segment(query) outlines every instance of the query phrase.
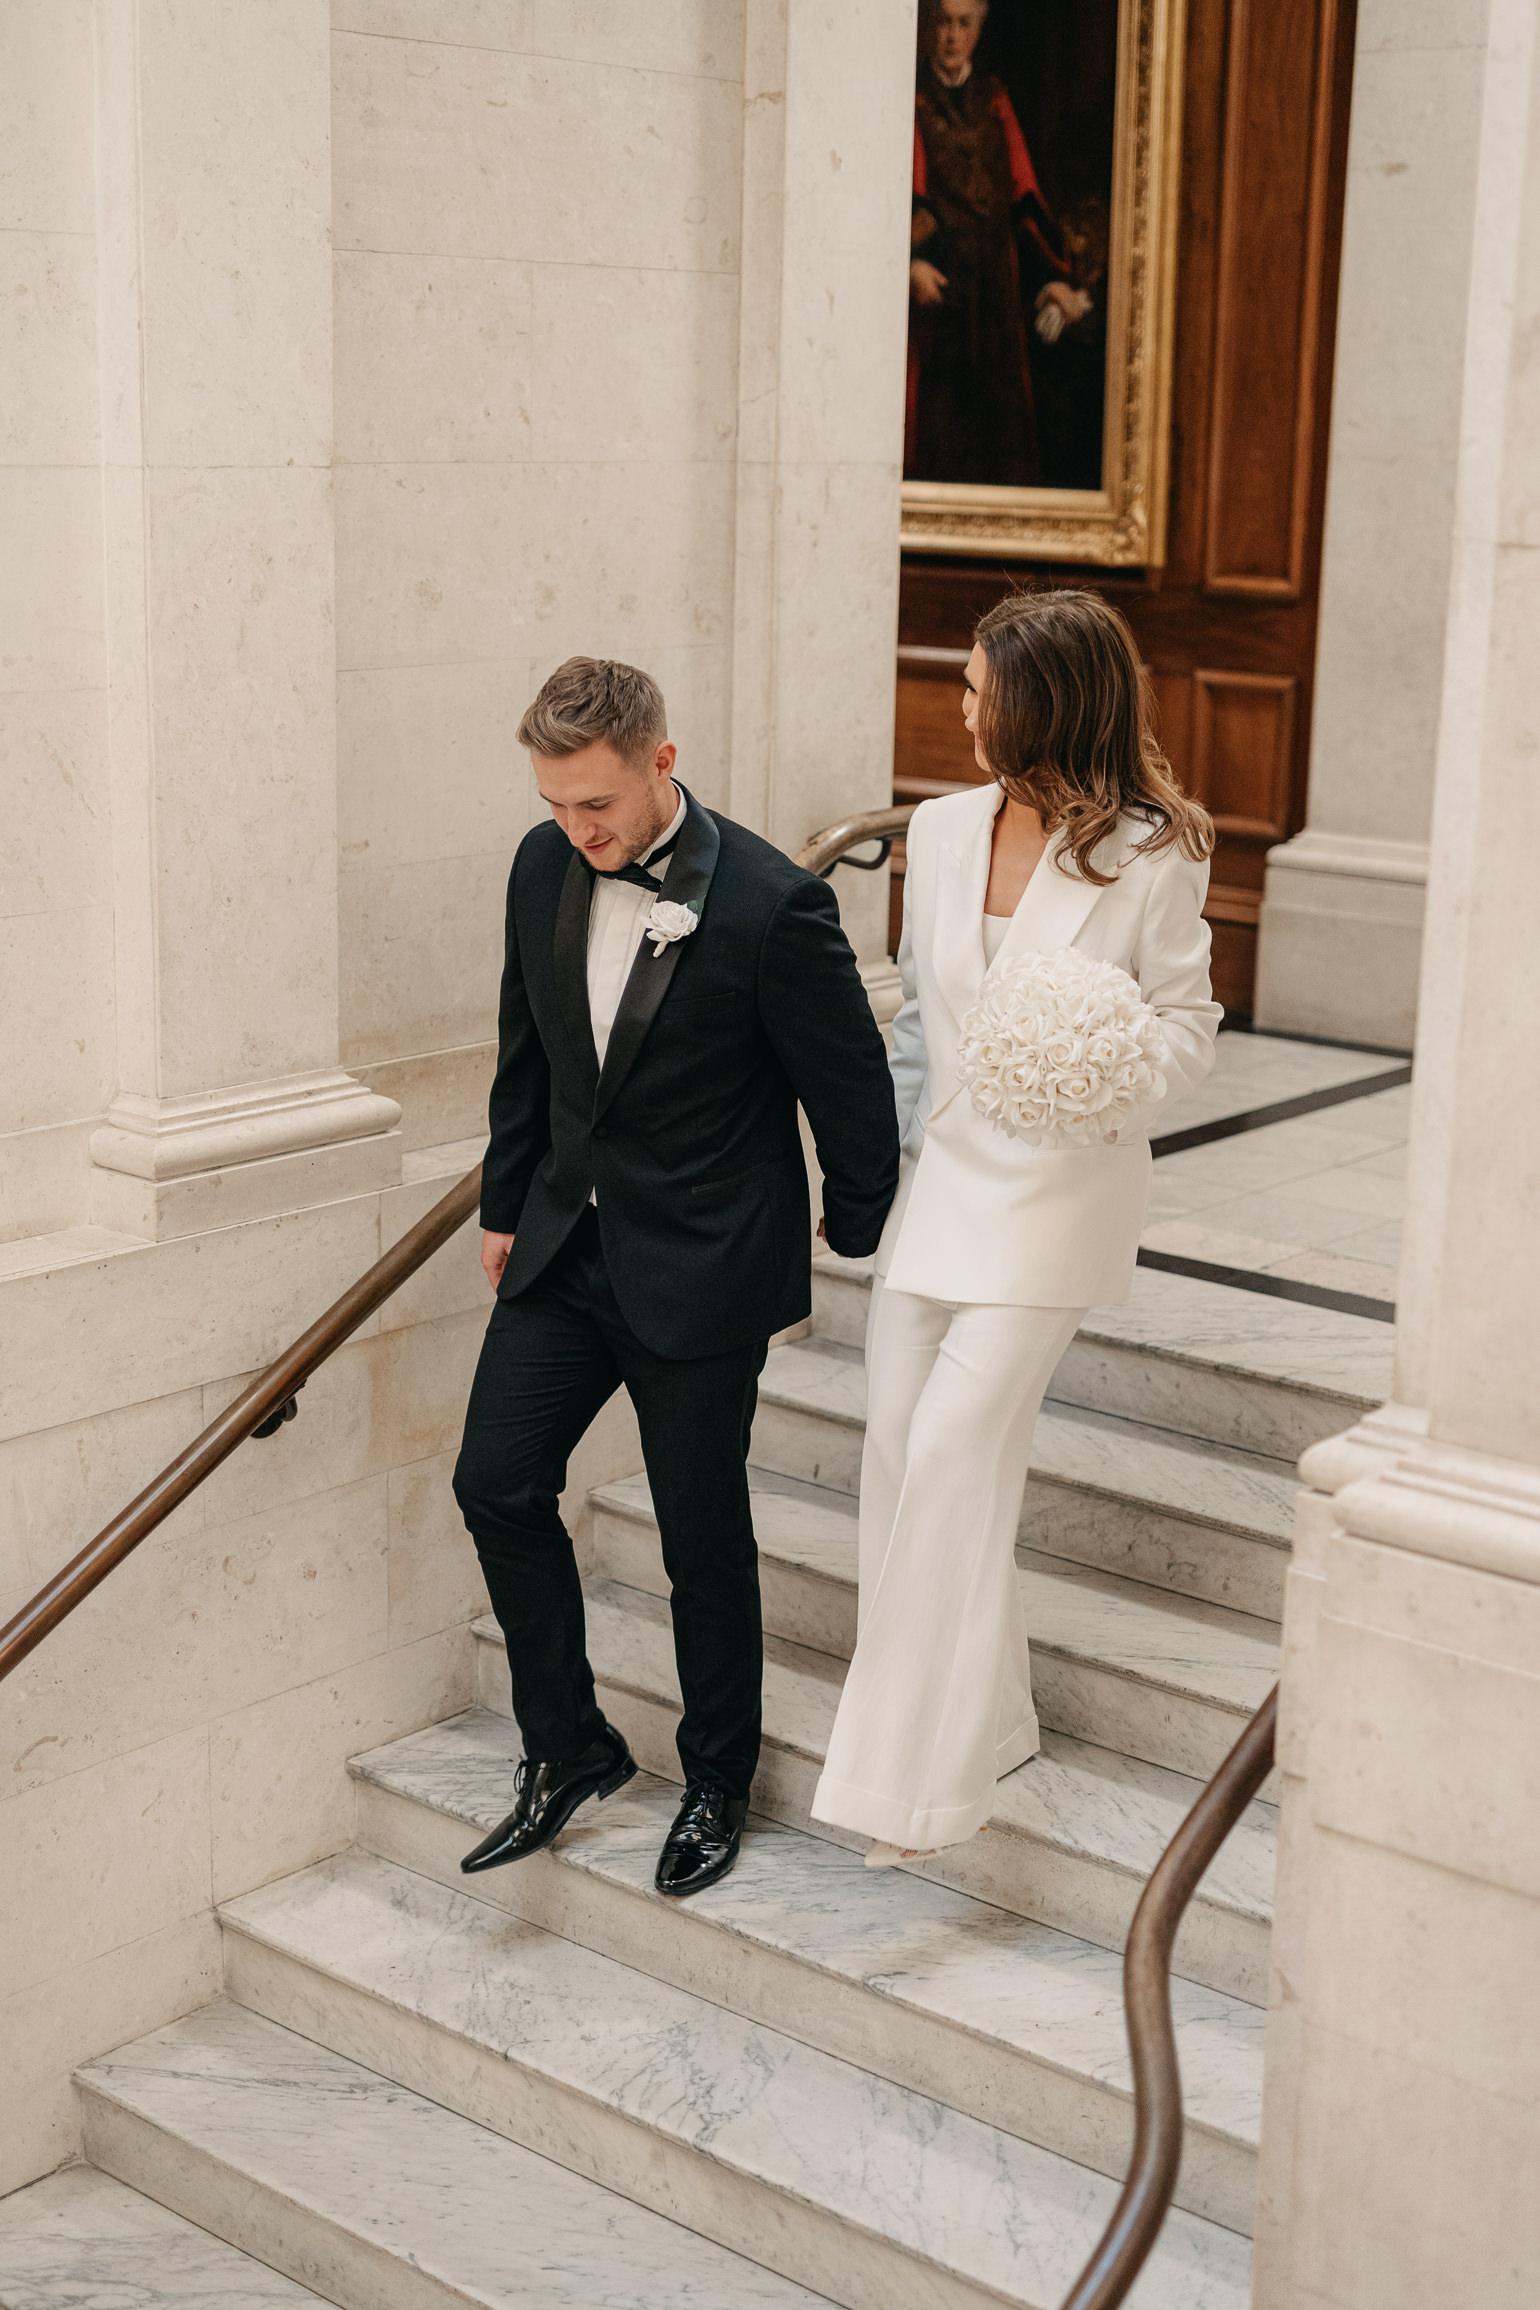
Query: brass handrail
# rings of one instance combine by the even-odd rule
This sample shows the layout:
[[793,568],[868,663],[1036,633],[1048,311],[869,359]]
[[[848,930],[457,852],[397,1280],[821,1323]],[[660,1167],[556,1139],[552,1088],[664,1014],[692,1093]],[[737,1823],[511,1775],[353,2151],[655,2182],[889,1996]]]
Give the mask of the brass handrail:
[[0,1680],[9,1673],[248,1436],[292,1397],[321,1364],[463,1224],[478,1205],[480,1182],[479,1164],[358,1280],[38,1593],[0,1632]]
[[1179,2068],[1170,2001],[1171,1962],[1175,1937],[1183,1914],[1207,1867],[1261,1786],[1274,1761],[1278,1697],[1276,1684],[1211,1780],[1206,1785],[1158,1861],[1140,1899],[1126,1943],[1123,1974],[1126,2023],[1134,2076],[1135,2137],[1129,2170],[1110,2222],[1060,2310],[1114,2310],[1126,2297],[1154,2245],[1168,2211],[1178,2177],[1184,2126]]
[[[840,861],[877,868],[886,862],[893,840],[904,833],[917,805],[913,803],[852,815],[815,833],[795,856],[795,862],[824,879]],[[874,839],[882,845],[878,857],[868,862],[845,858],[847,853]]]
[[[283,1413],[297,1392],[328,1357],[462,1226],[478,1206],[481,1172],[479,1164],[374,1265],[29,1601],[0,1631],[0,1681],[9,1673],[247,1437]],[[825,876],[846,852],[875,837],[887,845],[909,820],[910,807],[856,815],[817,833],[796,855],[796,863]]]

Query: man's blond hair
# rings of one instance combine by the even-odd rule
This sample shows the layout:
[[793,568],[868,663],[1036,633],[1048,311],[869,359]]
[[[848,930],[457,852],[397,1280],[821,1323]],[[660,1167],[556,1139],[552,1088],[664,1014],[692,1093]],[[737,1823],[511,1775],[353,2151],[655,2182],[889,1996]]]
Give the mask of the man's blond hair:
[[641,765],[667,736],[665,702],[657,683],[642,670],[621,662],[577,656],[568,659],[548,678],[522,718],[517,741],[539,757],[557,758],[571,755],[594,743],[605,742],[626,762]]

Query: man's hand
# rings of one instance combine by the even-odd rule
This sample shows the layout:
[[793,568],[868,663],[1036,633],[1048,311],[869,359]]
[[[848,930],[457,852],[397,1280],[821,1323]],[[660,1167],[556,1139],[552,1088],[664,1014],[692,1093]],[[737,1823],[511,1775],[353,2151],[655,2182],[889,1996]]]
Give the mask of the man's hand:
[[483,1231],[481,1254],[481,1264],[491,1287],[496,1291],[515,1239],[513,1234]]
[[911,291],[916,304],[922,306],[940,306],[944,301],[944,294],[948,284],[946,276],[930,263],[922,259],[912,260],[909,268]]

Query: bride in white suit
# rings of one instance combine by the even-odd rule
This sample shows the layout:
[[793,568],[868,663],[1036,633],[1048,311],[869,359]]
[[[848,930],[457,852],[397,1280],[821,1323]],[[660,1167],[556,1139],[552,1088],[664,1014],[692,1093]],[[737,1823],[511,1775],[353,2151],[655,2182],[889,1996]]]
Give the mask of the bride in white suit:
[[988,974],[1012,956],[1074,947],[1131,975],[1162,1024],[1164,1107],[1208,1073],[1222,1009],[1211,1000],[1204,905],[1213,835],[1208,815],[1181,793],[1153,735],[1150,689],[1125,620],[1097,594],[1066,590],[1012,596],[981,620],[967,670],[963,713],[988,782],[918,806],[908,830],[900,1009],[891,1059],[905,1153],[899,1190],[878,1251],[867,1338],[869,1402],[860,1494],[858,1638],[812,1809],[817,1818],[873,1838],[868,1865],[881,1866],[963,1841],[988,1821],[997,1779],[1037,1753],[1039,1739],[1014,1551],[1037,1414],[1053,1370],[1089,1307],[1127,1297],[1149,1190],[1152,1106],[1134,1112],[1105,1144],[1033,1146],[1008,1136],[976,1110],[958,1075],[961,1026]]

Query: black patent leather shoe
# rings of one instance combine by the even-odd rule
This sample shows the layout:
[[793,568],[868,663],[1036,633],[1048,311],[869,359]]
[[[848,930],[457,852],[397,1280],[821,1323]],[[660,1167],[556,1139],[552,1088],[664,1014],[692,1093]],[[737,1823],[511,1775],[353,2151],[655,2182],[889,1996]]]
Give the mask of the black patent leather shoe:
[[662,1849],[655,1874],[656,1890],[670,1896],[688,1896],[714,1883],[726,1875],[736,1862],[748,1808],[747,1799],[735,1798],[711,1784],[691,1781]]
[[542,1762],[520,1761],[515,1780],[515,1809],[480,1843],[460,1863],[463,1873],[476,1873],[522,1859],[550,1844],[589,1797],[607,1798],[632,1778],[638,1770],[622,1735],[607,1723],[604,1734],[577,1759]]

